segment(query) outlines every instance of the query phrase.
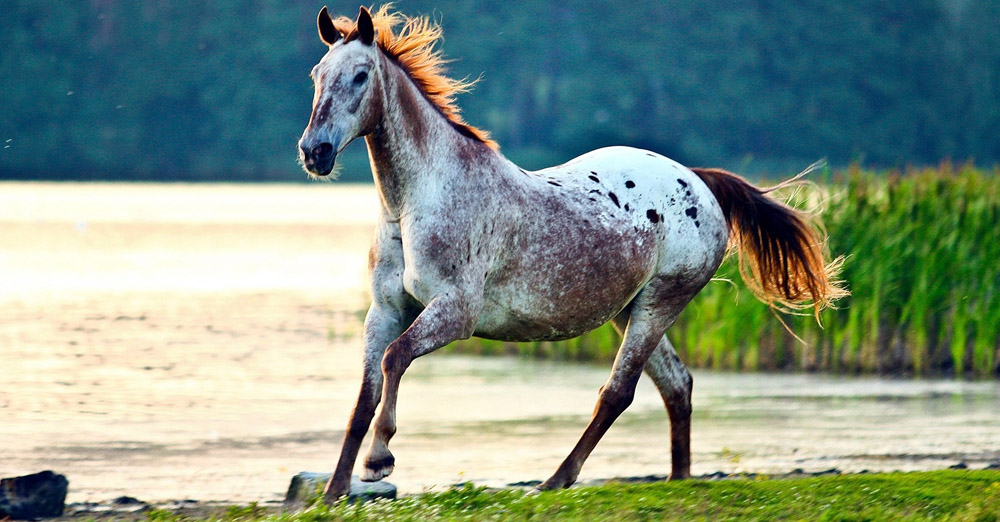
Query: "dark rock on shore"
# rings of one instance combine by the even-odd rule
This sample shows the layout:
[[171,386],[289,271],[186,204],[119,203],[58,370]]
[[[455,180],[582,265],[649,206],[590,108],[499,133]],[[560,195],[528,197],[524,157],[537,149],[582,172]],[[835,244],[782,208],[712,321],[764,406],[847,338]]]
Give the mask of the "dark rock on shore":
[[22,520],[62,516],[65,506],[65,500],[68,489],[68,480],[63,476],[50,471],[43,472],[19,477],[0,479],[0,519],[7,518]]

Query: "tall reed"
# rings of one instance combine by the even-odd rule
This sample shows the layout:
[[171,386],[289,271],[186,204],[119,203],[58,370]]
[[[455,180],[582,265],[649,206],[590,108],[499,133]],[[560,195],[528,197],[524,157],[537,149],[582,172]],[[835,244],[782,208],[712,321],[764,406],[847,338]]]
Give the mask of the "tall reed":
[[[713,280],[688,307],[669,334],[683,359],[693,367],[733,370],[785,370],[916,375],[1000,376],[1000,200],[1000,167],[986,172],[970,166],[942,165],[938,167],[874,172],[852,167],[843,171],[827,172],[813,188],[801,189],[793,197],[801,207],[824,202],[822,216],[833,255],[848,255],[842,274],[853,294],[821,314],[822,328],[809,316],[784,316],[780,317],[803,342],[798,341],[767,306],[757,301],[741,283],[734,259],[727,259]],[[457,343],[454,349],[475,353],[518,353],[534,356],[580,360],[608,361],[614,358],[618,337],[608,325],[581,338],[560,343],[530,343],[523,345],[476,340]]]

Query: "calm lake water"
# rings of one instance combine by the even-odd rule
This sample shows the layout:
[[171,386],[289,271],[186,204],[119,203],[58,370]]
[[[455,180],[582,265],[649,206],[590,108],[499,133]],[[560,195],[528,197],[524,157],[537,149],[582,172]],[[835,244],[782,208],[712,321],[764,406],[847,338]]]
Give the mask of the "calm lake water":
[[[0,183],[0,446],[0,477],[52,469],[70,478],[70,501],[100,501],[126,494],[146,500],[186,499],[247,501],[280,499],[294,472],[331,470],[359,382],[359,334],[367,293],[367,248],[378,201],[372,188],[344,185],[201,185]],[[893,470],[940,469],[963,461],[973,468],[1000,461],[1000,385],[994,382],[914,381],[787,375],[742,375],[695,372],[693,473]],[[392,443],[398,466],[390,480],[409,493],[467,480],[489,485],[546,478],[571,448],[584,427],[609,368],[587,365],[433,354],[414,363],[401,384],[398,433]],[[668,423],[657,393],[644,378],[632,407],[612,428],[585,466],[580,480],[668,473]]]

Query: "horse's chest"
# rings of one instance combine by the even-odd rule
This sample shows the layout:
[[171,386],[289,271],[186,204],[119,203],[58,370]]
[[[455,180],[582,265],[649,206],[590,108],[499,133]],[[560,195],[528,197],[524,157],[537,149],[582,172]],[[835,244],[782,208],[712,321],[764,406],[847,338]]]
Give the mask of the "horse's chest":
[[471,274],[480,272],[477,243],[466,234],[458,235],[446,228],[438,230],[420,230],[405,232],[402,237],[404,266],[403,273],[403,287],[406,292],[425,305],[436,296],[441,294],[468,291],[477,283]]

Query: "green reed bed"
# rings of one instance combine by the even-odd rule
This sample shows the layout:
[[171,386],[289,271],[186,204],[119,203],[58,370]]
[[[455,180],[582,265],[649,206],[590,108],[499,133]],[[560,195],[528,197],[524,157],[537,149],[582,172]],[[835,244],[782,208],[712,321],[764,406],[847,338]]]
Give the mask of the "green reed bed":
[[[831,253],[847,256],[842,275],[853,295],[821,314],[822,328],[809,316],[780,315],[782,319],[803,342],[799,342],[768,307],[755,300],[739,278],[734,257],[726,260],[713,281],[695,298],[673,328],[670,336],[685,361],[693,367],[727,370],[792,370],[921,375],[994,376],[1000,374],[1000,343],[1000,168],[986,171],[969,166],[957,167],[947,164],[935,169],[875,172],[854,168],[825,174],[816,186],[799,188],[793,196],[808,206],[820,201]],[[611,361],[619,338],[609,325],[571,341],[514,344],[475,339],[453,344],[454,351],[483,354],[515,353],[529,356],[586,361]]]

